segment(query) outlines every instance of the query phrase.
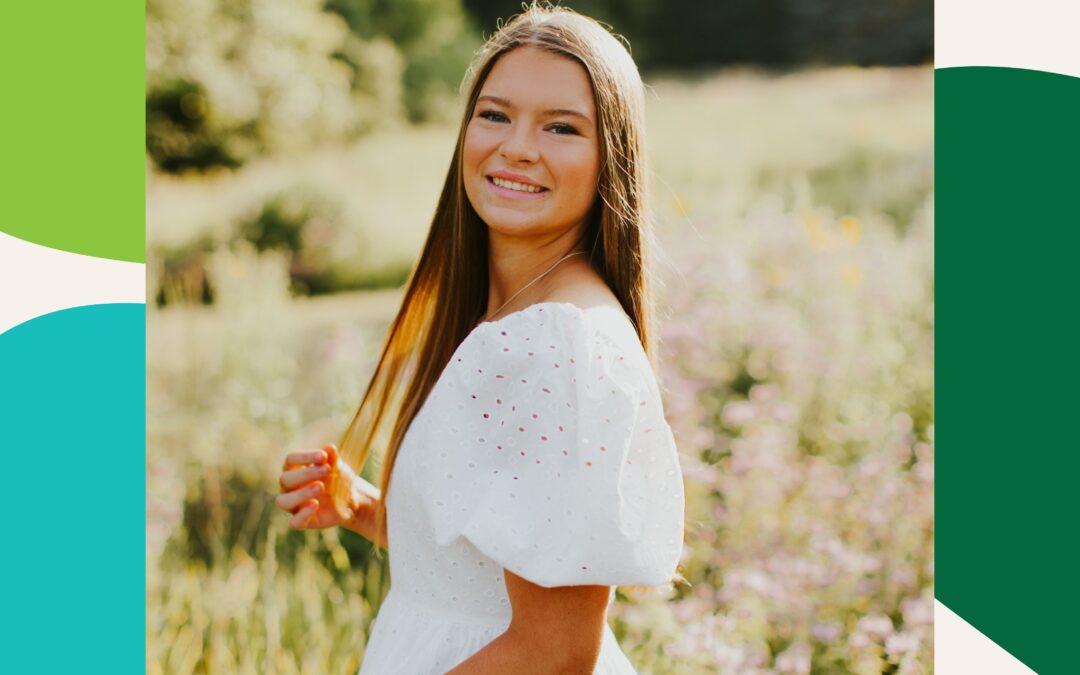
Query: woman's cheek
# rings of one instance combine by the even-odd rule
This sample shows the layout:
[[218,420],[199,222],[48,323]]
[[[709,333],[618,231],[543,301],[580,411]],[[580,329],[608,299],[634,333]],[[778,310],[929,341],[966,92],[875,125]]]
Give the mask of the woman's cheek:
[[486,150],[496,142],[495,133],[489,129],[485,129],[482,125],[474,124],[467,130],[466,137],[466,142],[471,144],[477,150],[482,149]]
[[463,150],[466,157],[470,156],[475,157],[479,155],[480,148],[485,144],[484,131],[475,124],[470,123],[469,127],[466,130],[463,146]]
[[591,186],[595,186],[599,172],[598,159],[590,153],[578,153],[575,157],[566,159],[564,165],[572,171],[575,185],[579,185],[586,190],[592,190]]

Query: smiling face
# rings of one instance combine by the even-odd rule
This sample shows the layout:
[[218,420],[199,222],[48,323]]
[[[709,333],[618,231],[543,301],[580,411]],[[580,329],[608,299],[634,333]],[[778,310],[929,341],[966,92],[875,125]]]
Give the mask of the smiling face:
[[464,188],[475,211],[492,230],[509,235],[557,233],[582,224],[597,195],[600,156],[594,100],[590,80],[583,66],[571,59],[527,45],[508,52],[495,63],[483,85],[465,134],[462,157]]

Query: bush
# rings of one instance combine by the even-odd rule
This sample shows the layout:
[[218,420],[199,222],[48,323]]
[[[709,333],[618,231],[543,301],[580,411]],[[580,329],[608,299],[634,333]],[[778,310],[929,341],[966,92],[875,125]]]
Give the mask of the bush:
[[210,235],[205,235],[187,244],[179,246],[152,246],[148,252],[148,267],[151,261],[156,261],[158,283],[149,289],[149,294],[153,296],[157,307],[180,304],[211,304],[214,300],[214,294],[206,272],[207,256],[215,250],[218,244]]
[[219,240],[208,234],[182,246],[152,247],[149,258],[160,267],[157,285],[149,289],[158,307],[179,304],[214,304],[217,297],[217,284],[222,280],[210,271],[214,253],[249,245],[256,254],[274,253],[284,257],[288,291],[290,295],[311,296],[353,290],[399,287],[406,281],[412,265],[409,259],[372,260],[371,256],[376,249],[368,244],[364,228],[347,217],[341,204],[334,197],[301,184],[276,193],[266,199],[247,216],[234,223],[227,240]]
[[353,139],[381,118],[392,117],[400,102],[401,62],[393,46],[385,42],[351,47],[351,53],[360,54],[349,67],[339,56],[349,43],[349,30],[338,15],[323,11],[317,0],[282,3],[271,0],[220,1],[173,3],[150,0],[147,6],[147,150],[158,167],[165,171],[201,170],[214,166],[235,167],[259,154],[307,149],[314,145]]
[[[458,0],[399,0],[393,3],[371,2],[367,0],[327,0],[326,9],[343,17],[359,44],[385,39],[393,43],[403,56],[404,67],[401,73],[401,93],[403,108],[410,122],[424,122],[442,119],[452,107],[446,104],[455,100],[462,77],[474,51],[480,47],[481,32],[475,28]],[[349,63],[357,63],[350,50],[342,54]]]
[[413,0],[395,3],[374,3],[358,0],[309,0],[281,3],[275,0],[207,1],[180,3],[149,0],[147,7],[147,153],[163,172],[203,171],[215,167],[235,168],[261,154],[307,150],[316,145],[350,141],[379,127],[396,124],[404,117],[414,122],[440,119],[445,115],[474,49],[479,46],[479,32],[471,28],[458,0]]
[[179,79],[163,83],[148,93],[146,101],[146,134],[147,152],[158,167],[167,172],[178,172],[188,168],[203,170],[217,166],[237,168],[242,162],[234,150],[229,150],[229,135],[220,129],[214,129],[210,123],[210,104],[205,89],[196,82]]

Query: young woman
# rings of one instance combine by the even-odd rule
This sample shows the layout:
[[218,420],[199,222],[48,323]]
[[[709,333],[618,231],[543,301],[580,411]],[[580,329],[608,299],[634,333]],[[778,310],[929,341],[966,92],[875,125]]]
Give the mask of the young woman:
[[[626,49],[598,23],[564,9],[534,6],[497,31],[477,57],[455,152],[428,237],[369,387],[341,443],[286,456],[278,505],[293,514],[291,528],[349,527],[389,550],[392,588],[379,610],[359,673],[366,675],[635,673],[605,621],[617,585],[655,586],[673,580],[682,548],[684,493],[676,447],[663,413],[650,344],[642,82]],[[379,490],[357,476],[383,423],[392,418]]]

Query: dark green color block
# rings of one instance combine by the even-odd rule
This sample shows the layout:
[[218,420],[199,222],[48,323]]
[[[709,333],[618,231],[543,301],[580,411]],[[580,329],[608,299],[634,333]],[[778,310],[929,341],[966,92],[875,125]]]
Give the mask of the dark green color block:
[[1080,476],[1080,377],[1077,258],[1080,247],[1080,78],[1020,69],[969,67],[936,71],[936,177],[942,189],[937,195],[936,378],[937,423],[936,598],[1041,675],[1077,672],[1072,646],[1077,624],[1077,482]]

